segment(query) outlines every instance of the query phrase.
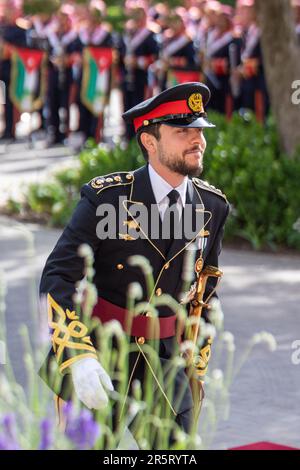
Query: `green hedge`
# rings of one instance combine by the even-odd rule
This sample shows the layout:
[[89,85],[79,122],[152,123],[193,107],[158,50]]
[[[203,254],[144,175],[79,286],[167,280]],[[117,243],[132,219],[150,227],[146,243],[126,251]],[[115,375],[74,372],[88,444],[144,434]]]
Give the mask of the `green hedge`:
[[[227,196],[232,206],[231,215],[226,226],[226,239],[232,239],[238,237],[248,241],[255,249],[282,246],[300,249],[300,232],[294,228],[300,219],[300,192],[298,188],[300,179],[300,151],[291,159],[280,152],[278,139],[274,123],[270,118],[265,127],[259,126],[251,112],[243,116],[235,115],[229,124],[223,116],[210,113],[210,119],[217,124],[217,129],[208,129],[205,134],[207,139],[207,147],[204,164],[205,170],[202,177],[221,189]],[[69,218],[78,199],[80,187],[95,176],[117,171],[125,171],[143,166],[144,161],[136,143],[132,142],[126,150],[119,147],[109,150],[89,142],[87,148],[78,156],[78,165],[56,173],[50,181],[42,184],[31,184],[26,193],[25,202],[9,201],[8,208],[10,212],[38,216],[52,225],[64,225]]]
[[271,117],[264,128],[259,125],[252,114],[248,113],[244,118],[236,115],[228,126],[223,117],[214,116],[213,121],[217,123],[218,131],[214,136],[211,132],[206,133],[208,144],[205,162],[205,178],[221,188],[226,194],[233,207],[232,214],[227,227],[227,233],[230,237],[239,236],[249,241],[254,248],[269,247],[274,248],[278,245],[300,248],[300,233],[292,227],[300,219],[300,194],[299,190],[300,172],[300,149],[292,160],[280,151],[279,141],[274,122]]

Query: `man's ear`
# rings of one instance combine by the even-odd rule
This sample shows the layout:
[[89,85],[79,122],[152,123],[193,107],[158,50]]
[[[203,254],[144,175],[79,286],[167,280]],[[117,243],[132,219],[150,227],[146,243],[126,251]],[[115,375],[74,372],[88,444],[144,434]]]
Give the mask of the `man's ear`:
[[142,144],[150,155],[151,154],[156,150],[156,145],[157,139],[152,135],[145,132],[142,132],[140,136],[140,140]]

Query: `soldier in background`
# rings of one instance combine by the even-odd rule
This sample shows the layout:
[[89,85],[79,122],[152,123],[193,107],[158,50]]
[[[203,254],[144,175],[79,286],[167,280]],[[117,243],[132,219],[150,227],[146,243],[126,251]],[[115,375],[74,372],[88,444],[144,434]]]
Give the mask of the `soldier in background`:
[[72,81],[72,66],[70,59],[76,45],[77,34],[76,30],[72,28],[70,17],[64,12],[60,10],[54,19],[51,26],[47,32],[47,37],[49,42],[50,54],[48,77],[47,108],[48,112],[47,120],[48,126],[48,144],[63,143],[68,134],[69,126],[69,100]]
[[235,73],[240,75],[241,81],[241,108],[250,109],[254,111],[259,122],[264,122],[269,109],[269,101],[264,71],[260,39],[261,32],[257,24],[254,0],[239,0],[238,5],[238,12],[240,25],[243,29],[243,40],[242,53],[241,57],[242,61],[241,67],[238,68]]
[[[53,26],[52,21],[53,21],[52,14],[47,12],[42,12],[44,13],[39,13],[31,17],[31,26],[29,34],[29,47],[37,49],[41,49],[45,51],[49,52],[49,47],[48,34],[52,27]],[[47,115],[46,102],[38,112],[40,116],[40,122],[38,130],[46,131],[47,127]]]
[[181,83],[185,81],[194,81],[191,79],[181,80],[176,83],[169,83],[174,80],[177,81],[176,72],[189,73],[187,72],[197,70],[198,66],[196,60],[196,53],[193,42],[190,36],[186,33],[186,29],[184,21],[181,15],[174,13],[169,19],[170,28],[165,31],[158,61],[153,64],[158,84],[158,87],[160,91],[165,89],[180,82]]
[[240,62],[240,55],[241,43],[239,38],[235,37],[232,20],[233,16],[233,10],[230,6],[222,5],[216,15],[216,26],[212,32],[207,43],[206,54],[206,62],[207,66],[206,73],[206,80],[209,87],[213,90],[212,95],[212,99],[210,105],[211,108],[226,115],[229,119],[235,107],[234,100],[234,94],[231,88],[231,77],[232,69],[238,66]]
[[[90,8],[89,10],[87,22],[79,31],[78,37],[79,45],[79,49],[82,55],[84,47],[91,46],[95,46],[109,48],[113,48],[115,45],[115,41],[109,24],[103,22],[102,13],[98,8]],[[85,106],[80,97],[80,93],[82,78],[82,70],[78,77],[78,86],[79,96],[78,100],[79,106],[79,126],[78,130],[83,133],[85,139],[92,137],[98,140],[101,136],[103,129],[103,116],[97,117]],[[100,129],[97,127],[100,119]]]
[[11,77],[11,46],[25,47],[27,43],[27,23],[18,21],[22,13],[11,0],[7,0],[2,3],[1,31],[0,60],[0,79],[5,83],[5,95],[4,118],[4,131],[1,137],[2,140],[15,140],[16,111],[15,111],[9,95],[9,89]]
[[[125,26],[125,32],[121,39],[119,48],[120,52],[121,90],[122,88],[124,108],[125,111],[147,98],[149,81],[148,78],[148,67],[157,59],[159,50],[158,44],[154,33],[147,27],[147,12],[142,8],[135,8],[127,13],[130,17]],[[127,123],[126,128],[126,136],[128,140],[132,139],[135,134],[132,125]]]

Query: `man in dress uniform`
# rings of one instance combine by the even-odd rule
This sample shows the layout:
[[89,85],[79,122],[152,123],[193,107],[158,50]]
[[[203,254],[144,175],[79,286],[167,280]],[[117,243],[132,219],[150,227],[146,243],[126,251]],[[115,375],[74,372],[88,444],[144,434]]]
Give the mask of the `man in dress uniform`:
[[[125,33],[122,38],[119,48],[120,52],[121,89],[123,94],[124,110],[126,111],[139,103],[146,98],[149,83],[148,78],[148,67],[157,59],[158,53],[158,44],[154,33],[147,27],[147,12],[142,8],[134,8],[130,13],[130,19],[127,23]],[[126,136],[128,140],[134,137],[134,131],[131,123],[126,123]]]
[[[94,281],[98,294],[98,301],[93,312],[103,323],[117,319],[137,349],[129,356],[129,376],[128,392],[130,395],[132,379],[139,379],[143,385],[144,372],[153,372],[145,348],[152,341],[156,342],[159,357],[162,367],[167,369],[171,359],[179,351],[176,316],[168,305],[157,306],[159,317],[153,318],[147,311],[132,319],[132,327],[128,333],[126,325],[128,285],[135,282],[141,284],[142,298],[148,305],[163,294],[168,294],[180,302],[184,291],[182,277],[185,255],[192,249],[198,264],[217,267],[225,221],[229,211],[229,206],[222,192],[199,178],[203,165],[203,156],[206,146],[203,129],[214,127],[207,119],[204,109],[210,98],[210,90],[200,82],[191,82],[172,87],[128,110],[123,116],[126,121],[133,123],[139,144],[147,162],[145,166],[131,172],[120,172],[104,176],[97,176],[82,188],[81,199],[71,219],[47,261],[41,278],[40,293],[48,296],[50,325],[54,331],[52,341],[60,371],[66,381],[72,378],[76,394],[87,407],[98,409],[108,404],[107,390],[112,390],[116,383],[100,364],[98,346],[92,340],[75,307],[74,298],[77,282],[83,278],[84,264],[78,253],[79,246],[84,243],[90,246],[94,254]],[[193,411],[192,395],[187,376],[183,366],[174,377],[174,395],[168,396],[163,382],[157,392],[173,414],[176,422],[187,433],[191,426]],[[185,220],[186,211],[191,207],[190,218],[186,221],[189,228],[198,210],[203,216],[203,221],[194,233],[177,236],[172,223],[167,236],[153,234],[152,210],[158,217],[159,227],[163,226],[171,205],[181,221]],[[117,223],[116,233],[107,238],[97,231],[97,223],[104,219],[96,215],[96,210],[109,204],[115,208],[120,219],[119,197],[124,199],[124,224]],[[130,264],[130,255],[140,255],[147,258],[153,269],[154,285],[152,292],[148,292],[146,281],[140,268]],[[216,281],[212,278],[206,285],[204,300],[215,294]],[[148,211],[145,226],[140,222],[136,214],[136,205]],[[203,381],[207,366],[206,362],[199,370],[199,380]],[[63,400],[69,398],[63,389],[56,391]],[[68,345],[62,343],[62,333],[68,332]],[[210,354],[210,341],[205,346],[207,360]],[[203,313],[204,320],[208,321],[208,307]],[[76,331],[69,326],[75,319]],[[130,235],[132,227],[136,229],[134,236]],[[180,399],[178,395],[183,388],[184,392]],[[144,237],[135,236],[141,231]],[[54,315],[59,312],[59,322]]]

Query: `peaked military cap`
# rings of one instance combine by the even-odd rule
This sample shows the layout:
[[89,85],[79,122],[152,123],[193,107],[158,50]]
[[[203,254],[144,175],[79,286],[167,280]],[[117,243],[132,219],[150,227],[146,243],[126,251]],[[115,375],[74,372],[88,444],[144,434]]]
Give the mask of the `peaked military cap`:
[[146,129],[150,125],[156,123],[161,123],[176,127],[201,128],[216,127],[208,121],[204,108],[207,104],[211,96],[209,88],[205,85],[199,82],[187,82],[189,83],[180,84],[170,88],[153,97],[142,102],[125,112],[122,116],[127,123],[133,123],[136,133]]

